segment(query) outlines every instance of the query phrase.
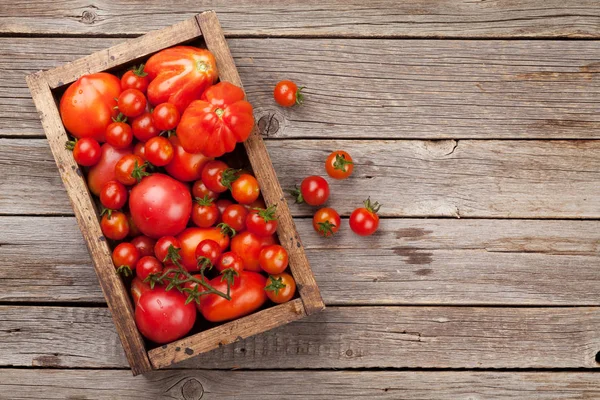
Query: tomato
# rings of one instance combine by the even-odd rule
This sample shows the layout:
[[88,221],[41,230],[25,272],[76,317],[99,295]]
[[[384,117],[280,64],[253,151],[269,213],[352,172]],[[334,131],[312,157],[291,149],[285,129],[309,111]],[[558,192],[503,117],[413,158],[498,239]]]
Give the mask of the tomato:
[[348,153],[344,151],[339,150],[331,153],[327,158],[325,163],[325,167],[327,174],[331,177],[335,179],[342,180],[348,178],[352,174],[354,165],[352,157]]
[[133,140],[133,135],[131,127],[126,123],[116,119],[116,121],[107,126],[105,137],[106,137],[106,142],[110,144],[116,148],[126,148],[130,146]]
[[276,243],[272,236],[262,238],[250,232],[246,231],[233,237],[231,241],[231,250],[239,255],[244,260],[244,269],[251,271],[261,271],[259,260],[260,252],[264,246],[270,245]]
[[187,182],[200,179],[205,164],[210,161],[210,159],[201,154],[194,154],[186,152],[181,146],[177,136],[171,136],[169,139],[174,149],[174,156],[171,162],[165,166],[166,171],[177,180]]
[[108,181],[102,188],[100,195],[100,200],[103,206],[108,209],[117,210],[122,208],[126,204],[127,200],[128,193],[126,187],[121,183],[117,181]]
[[178,239],[172,236],[164,236],[159,239],[156,243],[154,247],[154,253],[157,259],[162,262],[171,263],[167,260],[168,250],[171,245],[172,246],[177,249],[181,249],[181,244]]
[[326,180],[319,176],[309,176],[302,181],[299,191],[297,188],[291,191],[291,195],[295,196],[296,203],[301,203],[305,202],[312,206],[318,206],[324,204],[327,200],[330,193],[329,186]]
[[168,343],[183,337],[192,329],[196,319],[196,310],[193,303],[185,304],[187,296],[176,290],[165,291],[163,287],[158,287],[141,295],[135,311],[135,318],[137,326],[143,336],[152,341],[159,344]]
[[237,176],[237,171],[232,169],[224,162],[218,160],[214,160],[206,163],[203,168],[201,174],[202,181],[207,188],[212,191],[217,193],[221,193],[226,191]]
[[155,127],[152,115],[150,112],[145,112],[133,120],[131,124],[132,128],[132,132],[135,137],[142,142],[145,142],[151,138],[160,135],[160,130]]
[[231,183],[231,190],[232,196],[238,203],[243,204],[249,204],[253,202],[258,198],[260,194],[260,190],[258,182],[255,177],[251,175],[246,173],[241,173],[235,181]]
[[196,248],[195,253],[195,259],[196,257],[198,267],[200,267],[202,262],[207,261],[210,263],[209,267],[216,264],[222,252],[220,245],[215,240],[207,239],[200,242]]
[[133,155],[134,154],[146,161],[145,154],[145,143],[143,142],[137,142],[134,147],[133,151]]
[[223,81],[206,90],[201,100],[193,101],[182,114],[180,122],[177,128],[177,135],[186,151],[194,153],[201,153],[209,157],[218,157],[233,150],[238,142],[243,142],[248,138],[254,127],[254,119],[252,106],[244,99],[245,95],[242,89],[228,82]]
[[195,198],[192,208],[192,213],[191,217],[194,224],[201,228],[207,228],[213,226],[217,221],[219,217],[219,212],[217,207],[213,200],[208,197],[203,198]]
[[332,236],[339,231],[341,224],[341,220],[339,214],[332,208],[325,207],[320,209],[314,214],[313,219],[313,227],[317,233],[319,233],[321,236],[328,237]]
[[200,180],[196,180],[192,186],[192,193],[193,197],[203,199],[207,197],[210,199],[215,200],[219,197],[219,194],[207,188],[205,184]]
[[122,90],[131,89],[136,89],[142,92],[142,93],[146,93],[148,87],[149,81],[147,75],[144,71],[144,64],[142,64],[137,67],[135,67],[128,71],[122,76],[121,81],[121,86]]
[[143,159],[133,154],[127,154],[118,161],[115,166],[115,178],[120,182],[127,186],[133,185],[141,180],[142,177],[149,175],[145,170],[146,169],[146,165]]
[[201,228],[191,227],[193,228],[188,228],[178,235],[177,238],[181,245],[181,249],[180,253],[181,257],[181,264],[189,271],[197,270],[195,252],[198,245],[201,241],[209,239],[213,240],[219,244],[222,251],[225,251],[229,245],[230,241],[229,236],[221,231],[221,229],[215,227],[207,228]]
[[152,164],[156,166],[164,166],[170,163],[174,156],[174,150],[172,145],[170,141],[163,137],[159,136],[149,139],[146,143],[144,152],[146,160]]
[[66,148],[72,150],[74,159],[77,164],[84,166],[92,166],[96,164],[100,161],[101,155],[101,148],[97,140],[90,138],[83,138],[73,142],[71,141],[67,142]]
[[292,299],[296,290],[296,284],[292,276],[287,273],[280,273],[282,274],[270,275],[267,281],[265,288],[266,293],[270,300],[277,304],[284,303]]
[[101,152],[102,150],[100,161],[89,169],[87,179],[89,189],[94,195],[99,196],[102,187],[109,181],[116,179],[115,172],[115,166],[120,159],[127,154],[131,154],[132,148],[116,149],[112,145],[104,143],[101,147]]
[[159,238],[163,236],[174,236],[184,230],[190,218],[192,206],[192,199],[188,188],[182,183],[164,174],[156,173],[141,180],[132,190],[130,194],[129,207],[134,221],[142,233],[152,238]]
[[118,110],[114,109],[117,103],[114,99],[119,97],[121,93],[120,80],[115,76],[108,73],[101,72],[80,77],[77,81],[70,85],[62,96],[59,105],[60,114],[65,128],[76,138],[90,137],[101,142],[105,141],[105,132],[108,125],[112,122],[111,118],[118,116]]
[[361,236],[368,236],[374,233],[378,229],[379,223],[379,217],[377,214],[381,206],[378,202],[371,202],[370,198],[364,201],[364,207],[355,209],[350,216],[349,223],[352,231]]
[[119,211],[112,211],[111,213],[107,213],[102,216],[101,223],[101,229],[105,237],[109,239],[116,240],[122,240],[128,235],[129,231],[129,226],[126,215]]
[[304,87],[299,88],[294,82],[287,80],[282,80],[276,84],[273,95],[275,100],[280,106],[287,107],[291,107],[295,105],[295,104],[302,105],[304,100],[303,94],[301,92]]
[[180,113],[174,105],[170,103],[162,103],[155,107],[152,113],[153,120],[155,125],[157,129],[165,131],[175,129],[178,124],[180,120]]
[[231,252],[226,252],[221,255],[216,264],[216,268],[218,272],[222,272],[228,269],[231,269],[237,273],[241,273],[244,268],[244,264],[243,260],[239,255],[235,253],[230,251]]
[[[231,300],[228,300],[215,294],[201,296],[200,301],[197,307],[205,319],[212,322],[220,322],[235,319],[249,314],[257,310],[266,302],[267,298],[264,288],[266,283],[266,278],[260,274],[253,272],[242,271],[231,286]],[[218,276],[209,281],[214,288],[223,292],[227,292],[227,282],[223,280]]]
[[246,228],[246,218],[248,214],[248,210],[244,206],[237,204],[232,204],[225,208],[221,217],[222,222],[228,225],[238,233],[243,232]]
[[123,242],[117,245],[113,251],[112,256],[113,263],[118,273],[122,274],[125,276],[131,276],[133,270],[135,270],[137,262],[140,258],[140,254],[136,247],[130,243]]
[[255,209],[253,208],[258,208],[262,209],[266,208],[266,205],[264,201],[260,196],[258,199],[253,202],[249,204],[244,204],[243,206],[248,210]]
[[149,283],[143,282],[143,280],[136,276],[132,281],[130,291],[133,299],[133,303],[136,308],[140,298],[142,294],[148,291],[152,290]]
[[222,220],[223,213],[224,213],[226,208],[233,204],[233,202],[227,199],[218,199],[215,203],[219,211],[219,217],[216,223],[220,223]]
[[246,219],[246,229],[258,236],[264,237],[273,235],[276,231],[278,224],[275,214],[276,208],[274,205],[265,209],[254,209],[250,211]]
[[152,256],[144,256],[139,259],[136,265],[136,274],[140,279],[144,280],[151,274],[160,275],[163,271],[163,264],[156,258]]
[[259,259],[259,264],[262,269],[269,274],[278,274],[283,272],[287,268],[289,260],[288,253],[282,246],[277,244],[265,246],[260,252]]
[[128,236],[132,237],[140,236],[142,233],[134,222],[130,213],[128,213],[127,215],[126,213],[128,223],[129,225],[129,231]]
[[121,113],[126,116],[131,118],[139,116],[145,112],[147,102],[146,98],[142,92],[136,89],[127,89],[122,92],[118,98],[118,108]]
[[150,82],[147,93],[150,103],[154,105],[167,102],[175,105],[181,114],[191,102],[199,98],[209,86],[215,83],[218,77],[217,65],[214,56],[208,50],[187,46],[176,46],[161,51],[150,57],[145,66],[144,70],[148,75]]
[[140,255],[142,257],[154,255],[154,247],[156,242],[155,240],[144,235],[141,235],[136,237],[131,240],[131,244],[132,244],[137,248]]

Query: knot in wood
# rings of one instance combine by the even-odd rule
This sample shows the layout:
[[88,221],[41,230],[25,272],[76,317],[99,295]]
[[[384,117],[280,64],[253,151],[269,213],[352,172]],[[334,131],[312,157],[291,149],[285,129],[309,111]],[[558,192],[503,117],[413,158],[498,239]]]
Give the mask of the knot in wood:
[[202,398],[204,392],[203,387],[200,381],[195,378],[189,378],[182,384],[181,391],[182,399],[187,400],[198,400]]
[[84,10],[79,21],[85,24],[93,24],[95,23],[97,19],[97,15],[95,11],[91,10]]
[[278,132],[280,127],[280,122],[277,114],[273,113],[268,114],[264,115],[259,119],[258,124],[258,128],[261,135],[267,137],[272,136]]

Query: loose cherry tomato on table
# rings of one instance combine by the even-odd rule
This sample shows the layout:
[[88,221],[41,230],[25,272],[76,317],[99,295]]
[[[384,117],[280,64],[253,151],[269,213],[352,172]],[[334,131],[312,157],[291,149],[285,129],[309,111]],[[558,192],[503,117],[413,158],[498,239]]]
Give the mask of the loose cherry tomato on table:
[[167,259],[168,253],[171,246],[177,249],[181,249],[181,244],[178,239],[172,236],[163,236],[157,241],[154,247],[154,253],[156,258],[160,261],[164,263],[170,263]]
[[215,241],[211,239],[205,239],[198,244],[195,251],[195,257],[197,261],[198,270],[201,266],[210,267],[216,264],[218,260],[222,253],[222,250],[219,244]]
[[131,124],[132,128],[132,132],[135,137],[142,142],[145,142],[151,138],[159,135],[160,131],[154,124],[153,118],[151,112],[145,112],[138,116],[137,118],[133,119]]
[[238,204],[231,204],[225,208],[221,216],[221,221],[236,231],[236,233],[240,233],[246,229],[246,218],[248,214],[248,210],[242,205]]
[[364,201],[364,207],[355,209],[350,216],[349,223],[352,231],[361,236],[368,236],[374,233],[378,229],[379,223],[379,217],[377,214],[381,206],[378,202],[371,202],[370,198]]
[[119,211],[112,211],[103,215],[101,221],[101,229],[105,237],[109,239],[116,240],[121,240],[125,238],[129,233],[129,224],[127,218],[125,214]]
[[180,253],[181,257],[181,263],[186,270],[190,271],[194,271],[198,269],[196,261],[195,252],[198,244],[204,240],[210,239],[216,242],[220,245],[222,251],[225,251],[229,245],[230,239],[227,234],[223,233],[221,229],[216,227],[206,228],[199,228],[193,227],[185,229],[182,233],[176,236],[181,245],[181,249]]
[[145,282],[141,279],[139,277],[135,277],[132,281],[130,291],[133,299],[133,303],[136,308],[140,298],[142,294],[148,291],[152,290],[150,284]]
[[141,257],[150,256],[154,255],[154,247],[157,241],[145,235],[141,235],[137,236],[131,240],[131,244],[137,248],[139,252]]
[[332,208],[325,207],[320,209],[314,214],[313,219],[313,226],[314,230],[322,236],[327,237],[332,236],[339,231],[341,224],[341,219],[338,213]]
[[146,93],[148,87],[149,81],[147,75],[144,71],[144,64],[142,64],[137,67],[135,67],[128,71],[122,76],[121,81],[121,86],[122,90],[131,89],[136,89],[142,92],[142,93]]
[[163,265],[158,259],[153,256],[142,256],[138,261],[136,265],[136,276],[143,280],[145,280],[150,274],[159,275],[163,272]]
[[124,115],[132,118],[137,117],[143,114],[146,108],[147,101],[145,95],[140,91],[136,89],[126,89],[119,95],[117,104],[119,111]]
[[280,273],[282,274],[270,275],[267,281],[265,288],[266,293],[270,300],[278,304],[284,303],[292,299],[296,290],[296,284],[292,276],[287,273]]
[[131,148],[117,149],[106,143],[101,146],[101,156],[100,161],[89,169],[87,177],[87,181],[89,189],[94,195],[99,196],[102,187],[109,181],[116,179],[115,172],[115,166],[120,159],[127,154],[131,154],[132,150]]
[[180,114],[174,104],[168,103],[162,103],[155,107],[152,113],[153,120],[155,125],[157,129],[164,131],[175,129],[178,124],[180,120]]
[[299,189],[295,189],[290,192],[295,198],[297,204],[305,202],[312,206],[318,206],[324,204],[327,200],[330,193],[329,186],[326,180],[319,176],[309,176],[303,180]]
[[253,271],[257,272],[261,270],[259,263],[259,258],[262,248],[268,245],[274,244],[275,240],[272,236],[266,237],[260,237],[248,231],[241,232],[243,233],[238,234],[231,239],[231,250],[240,256],[244,262],[244,270]]
[[145,159],[152,164],[156,166],[164,166],[170,163],[174,156],[174,150],[172,145],[170,141],[163,137],[159,136],[150,139],[146,142],[144,151]]
[[258,198],[260,194],[260,190],[258,182],[255,177],[251,175],[246,173],[241,173],[231,184],[231,190],[232,196],[238,203],[243,204],[249,204],[253,202]]
[[219,197],[219,194],[207,188],[200,178],[192,184],[192,194],[194,198],[199,198],[203,199],[207,197],[210,199],[215,200]]
[[246,218],[246,229],[256,235],[262,237],[270,236],[275,233],[278,225],[277,219],[275,215],[276,210],[276,206],[272,205],[266,209],[255,209],[251,210]]
[[301,92],[304,87],[299,88],[294,82],[287,80],[283,80],[278,82],[274,90],[274,98],[277,103],[281,106],[286,107],[291,107],[296,104],[300,105],[303,104],[304,98]]
[[214,192],[219,193],[225,192],[230,187],[232,182],[238,177],[238,171],[230,168],[226,163],[218,160],[206,162],[203,168],[201,176],[204,184],[208,189]]
[[73,151],[73,156],[77,164],[89,167],[97,164],[100,160],[102,152],[98,141],[92,138],[83,138],[76,141],[70,141],[66,143],[66,148]]
[[118,273],[123,275],[127,277],[132,275],[132,271],[135,270],[137,262],[140,258],[139,252],[135,246],[130,243],[123,242],[117,245],[113,251],[112,256],[113,263]]
[[115,178],[123,184],[129,186],[138,183],[145,176],[149,175],[146,171],[146,164],[142,158],[133,154],[129,154],[122,157],[115,165]]
[[352,174],[354,165],[352,157],[348,153],[344,151],[339,150],[331,153],[327,158],[325,164],[326,171],[329,176],[335,179],[342,180],[348,178]]
[[100,195],[100,200],[103,206],[108,209],[115,210],[121,209],[125,205],[127,201],[128,193],[126,187],[121,183],[117,181],[108,181],[102,188]]
[[114,147],[119,149],[126,148],[130,146],[133,140],[133,134],[131,128],[120,116],[116,119],[107,127],[105,137],[106,135],[106,141]]
[[287,268],[289,260],[288,253],[282,246],[277,244],[274,244],[263,247],[260,253],[259,258],[259,262],[260,266],[263,270],[269,274],[280,274]]
[[203,198],[195,198],[192,208],[192,212],[191,216],[193,223],[197,226],[201,228],[207,228],[215,225],[219,217],[219,211],[216,205],[212,199],[207,196]]
[[200,179],[204,167],[211,159],[201,154],[195,154],[186,152],[181,146],[177,136],[172,136],[169,138],[174,150],[174,156],[171,162],[165,166],[166,171],[173,177],[178,180],[185,182],[194,181]]

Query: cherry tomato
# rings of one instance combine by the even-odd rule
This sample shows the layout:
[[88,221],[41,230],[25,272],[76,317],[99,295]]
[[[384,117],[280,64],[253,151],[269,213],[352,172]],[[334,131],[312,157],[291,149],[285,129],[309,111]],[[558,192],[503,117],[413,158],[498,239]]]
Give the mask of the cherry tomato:
[[126,116],[131,118],[139,116],[145,111],[147,103],[145,95],[140,91],[136,89],[127,89],[122,92],[118,98],[118,108],[121,113]]
[[207,197],[210,199],[215,200],[219,197],[219,194],[207,188],[205,184],[200,180],[196,180],[192,186],[192,194],[194,198],[198,198],[205,199],[203,198]]
[[113,263],[118,273],[119,273],[125,276],[131,276],[133,270],[135,270],[137,262],[140,258],[139,252],[135,246],[130,243],[123,242],[117,245],[113,251],[112,256]]
[[331,153],[327,158],[325,163],[325,167],[327,174],[331,177],[335,179],[342,180],[348,178],[352,174],[354,165],[352,157],[348,153],[344,151],[339,150]]
[[178,124],[180,120],[180,114],[175,105],[168,103],[161,103],[155,107],[152,113],[154,123],[157,129],[165,131],[174,129]]
[[106,141],[114,147],[119,149],[126,148],[130,146],[133,140],[133,135],[131,127],[127,123],[123,122],[117,120],[109,125],[106,130]]
[[209,263],[210,261],[210,266],[215,265],[221,255],[222,250],[219,244],[213,240],[207,239],[200,242],[196,248],[195,255],[199,268],[206,259]]
[[132,281],[130,290],[132,297],[134,306],[137,307],[140,298],[142,294],[148,291],[152,290],[149,283],[143,282],[143,280],[136,276]]
[[278,82],[274,90],[274,98],[277,103],[281,106],[286,107],[291,107],[296,104],[301,105],[304,100],[303,95],[301,92],[304,87],[298,88],[294,82],[287,80],[283,80]]
[[163,137],[159,136],[150,139],[146,142],[144,154],[147,161],[156,166],[164,166],[170,163],[174,156],[174,150],[172,146],[170,141]]
[[159,344],[168,343],[183,337],[192,329],[196,319],[196,310],[193,303],[185,304],[187,296],[176,290],[165,291],[163,287],[159,287],[141,294],[135,313],[135,318],[137,326],[143,336],[152,341]]
[[108,181],[115,180],[115,166],[120,159],[127,154],[131,154],[132,150],[131,148],[117,149],[106,143],[101,146],[102,155],[101,156],[100,161],[89,169],[87,179],[89,189],[94,195],[99,196],[101,189]]
[[226,208],[233,204],[233,202],[227,199],[218,199],[215,203],[219,211],[219,214],[218,223],[222,221],[222,216],[225,211]]
[[113,211],[103,215],[101,221],[101,229],[105,237],[109,239],[116,240],[122,240],[128,235],[129,231],[129,224],[127,218],[125,214],[119,211]]
[[135,137],[142,142],[145,142],[151,138],[160,135],[160,130],[155,127],[151,112],[145,112],[133,120],[131,124],[132,128],[132,132]]
[[219,244],[222,251],[225,251],[229,245],[230,239],[228,235],[223,233],[221,229],[216,227],[206,228],[201,228],[191,227],[193,228],[188,228],[178,235],[177,238],[181,244],[181,249],[180,253],[181,257],[181,264],[189,271],[195,271],[197,268],[195,253],[197,247],[200,242],[207,239],[213,240]]
[[262,197],[259,197],[258,199],[253,202],[249,204],[245,204],[243,205],[248,211],[255,208],[264,209],[266,208],[266,205]]
[[249,204],[253,202],[258,198],[260,194],[260,190],[258,182],[255,177],[251,175],[246,173],[241,173],[231,184],[231,190],[232,196],[238,203],[243,204]]
[[115,178],[123,184],[128,186],[136,184],[144,176],[149,175],[145,171],[146,165],[143,159],[133,154],[129,154],[122,157],[115,165]]
[[144,280],[151,274],[160,275],[163,271],[163,264],[156,258],[152,256],[142,256],[138,261],[136,265],[136,274],[140,279]]
[[319,233],[321,236],[328,237],[332,236],[339,231],[341,224],[341,220],[339,214],[332,208],[325,207],[318,210],[313,217],[313,227],[317,233]]
[[165,166],[166,171],[173,177],[178,180],[186,182],[193,181],[200,179],[204,167],[211,159],[206,157],[200,153],[196,154],[186,152],[181,146],[177,136],[172,136],[169,138],[174,150],[174,156],[171,162]]
[[265,209],[254,209],[250,211],[246,219],[246,229],[258,236],[264,237],[273,235],[276,231],[278,224],[275,214],[276,208],[274,205]]
[[135,67],[128,71],[122,76],[121,81],[121,86],[122,90],[131,89],[136,89],[142,92],[142,93],[146,93],[149,83],[149,79],[144,71],[144,64],[139,65],[141,66]]
[[157,259],[162,262],[171,264],[167,259],[168,251],[169,247],[172,246],[177,249],[181,249],[181,244],[178,239],[172,236],[163,236],[157,241],[154,247],[154,253]]
[[201,177],[203,182],[208,189],[214,192],[219,193],[225,192],[229,187],[237,175],[236,171],[232,169],[225,163],[218,160],[207,162],[202,171]]
[[330,193],[329,186],[326,180],[319,176],[309,176],[302,181],[299,191],[297,188],[291,191],[292,195],[295,196],[296,203],[301,203],[305,202],[312,206],[320,206],[326,202]]
[[246,218],[248,214],[248,210],[244,206],[237,204],[231,204],[225,208],[221,217],[221,221],[229,226],[233,229],[238,233],[243,232],[246,228]]
[[121,183],[117,181],[108,181],[103,187],[100,193],[100,200],[103,206],[109,209],[116,210],[121,209],[125,205],[127,201],[127,197],[128,193],[126,187]]
[[219,211],[215,203],[208,196],[203,198],[195,198],[192,208],[192,213],[191,217],[194,224],[201,228],[207,228],[215,225],[219,217]]
[[74,158],[76,163],[83,166],[92,166],[97,164],[100,160],[102,152],[98,141],[92,138],[83,138],[73,142],[67,142],[67,149],[72,149]]
[[222,272],[228,269],[231,269],[237,273],[241,273],[244,268],[244,262],[242,258],[234,252],[230,251],[222,254],[218,260],[216,264],[216,268],[218,272]]
[[265,288],[266,293],[270,300],[277,304],[284,303],[292,299],[296,290],[296,284],[292,276],[287,273],[280,273],[282,274],[270,275],[267,281]]
[[355,209],[350,216],[349,223],[352,231],[361,236],[368,236],[374,233],[377,229],[379,225],[379,217],[377,214],[381,206],[378,202],[371,202],[370,198],[364,201],[364,207]]
[[287,268],[289,260],[288,253],[282,246],[277,244],[264,246],[260,253],[259,258],[259,264],[262,269],[269,274],[278,274],[283,272]]
[[154,255],[154,248],[156,241],[150,237],[143,235],[139,235],[141,236],[137,236],[131,240],[131,244],[132,244],[137,248],[139,253],[141,257],[150,256]]
[[262,248],[268,245],[274,244],[275,240],[272,236],[266,237],[260,237],[248,231],[245,231],[233,237],[231,241],[231,250],[239,255],[244,260],[244,269],[251,271],[261,271],[259,260],[260,252]]

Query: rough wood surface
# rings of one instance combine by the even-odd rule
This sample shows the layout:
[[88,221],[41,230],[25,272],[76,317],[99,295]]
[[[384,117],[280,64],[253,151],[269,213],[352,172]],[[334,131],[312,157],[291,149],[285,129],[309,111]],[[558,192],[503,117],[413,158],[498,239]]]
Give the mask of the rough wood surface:
[[[495,138],[600,138],[600,115],[597,111],[600,101],[600,46],[598,41],[475,41],[308,39],[230,39],[228,42],[261,128],[271,138],[426,138],[430,139]],[[24,80],[25,75],[38,69],[49,69],[119,43],[124,39],[56,38],[0,38],[0,69],[0,136],[22,136],[43,134]],[[271,90],[279,79],[292,79],[305,86],[307,100],[304,106],[284,109],[275,105]],[[278,54],[289,47],[298,50],[283,58]]]
[[[565,373],[541,372],[404,371],[356,371],[210,371],[206,370],[166,371],[151,372],[142,378],[132,378],[128,371],[116,370],[87,370],[5,369],[0,376],[0,393],[11,393],[10,400],[40,399],[89,398],[101,400],[120,398],[134,399],[217,400],[239,399],[258,400],[291,399],[331,400],[333,394],[350,398],[424,400],[472,400],[476,399],[495,400],[567,400],[599,398],[598,374],[587,372],[569,372]],[[286,382],[283,387],[277,382]],[[110,391],[106,386],[110,381]]]
[[452,0],[438,1],[422,0],[407,2],[389,0],[372,2],[335,0],[287,1],[272,3],[250,0],[232,3],[225,1],[193,1],[163,2],[158,0],[148,1],[95,1],[91,4],[83,0],[62,0],[53,2],[51,7],[22,0],[4,3],[0,13],[0,33],[136,35],[143,34],[149,30],[171,25],[204,10],[216,9],[227,35],[290,36],[315,36],[438,37],[599,37],[600,27],[598,20],[600,5],[595,0],[579,0],[467,1]]
[[[496,141],[454,140],[432,141],[287,140],[283,141],[265,141],[282,188],[291,188],[307,175],[324,173],[324,161],[329,152],[338,149],[346,149],[356,161],[355,173],[349,180],[330,182],[332,194],[328,203],[346,216],[369,196],[382,203],[381,216],[419,217],[570,218],[600,218],[600,141]],[[56,170],[52,165],[50,153],[44,140],[0,139],[0,169],[5,174],[0,182],[0,214],[71,214],[71,209]],[[313,209],[305,205],[296,205],[288,198],[293,216],[312,216]]]
[[[297,219],[296,223],[314,273],[326,303],[330,305],[355,304],[389,305],[408,304],[600,305],[600,281],[595,267],[599,262],[600,238],[600,221],[579,221],[435,219],[387,219],[382,222],[380,234],[367,238],[360,238],[350,232],[346,220],[338,236],[326,241],[314,234],[310,219]],[[38,217],[0,217],[0,288],[0,302],[32,301],[55,302],[104,302],[87,250],[74,218]]]
[[[180,368],[312,369],[317,368],[599,368],[595,358],[600,348],[600,307],[538,308],[428,307],[329,307],[322,312],[272,330],[195,357],[176,365]],[[0,307],[0,366],[36,366],[69,368],[126,367],[127,363],[107,309],[97,308],[14,306]]]

